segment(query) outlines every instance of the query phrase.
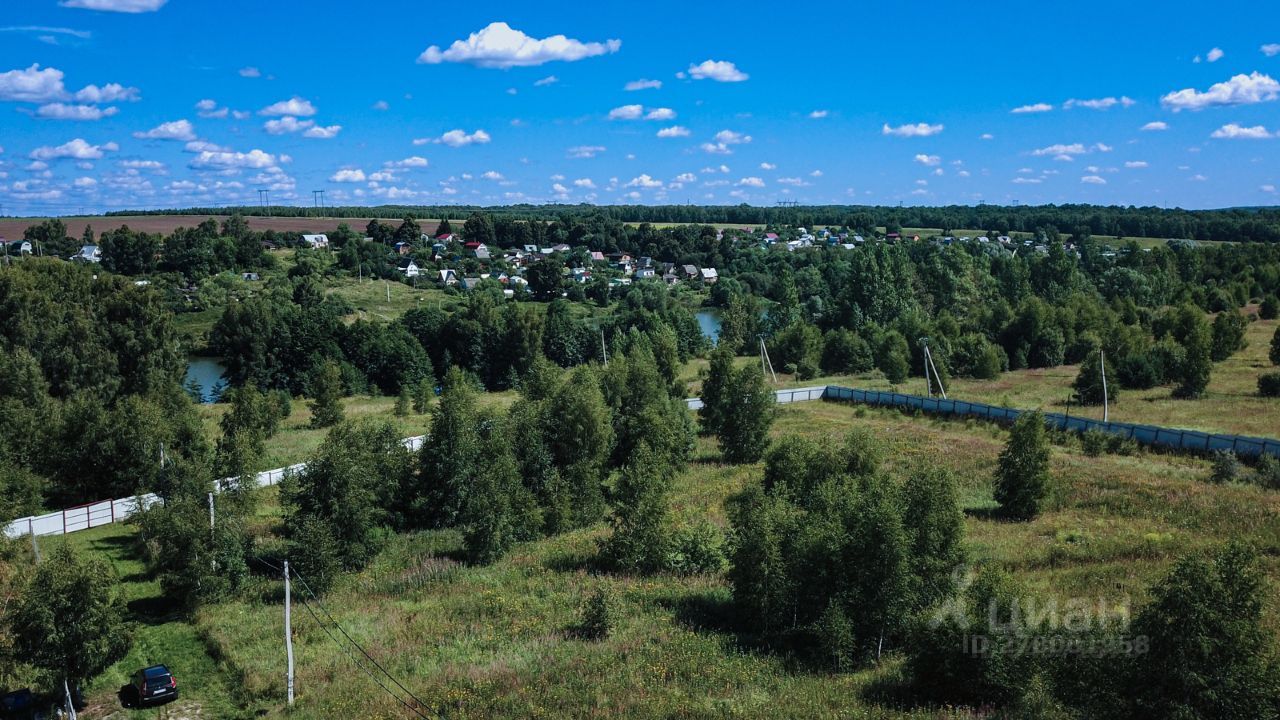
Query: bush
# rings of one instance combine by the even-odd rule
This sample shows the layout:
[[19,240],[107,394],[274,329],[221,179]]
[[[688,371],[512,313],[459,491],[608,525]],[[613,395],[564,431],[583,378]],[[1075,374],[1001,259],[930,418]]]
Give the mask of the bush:
[[1212,470],[1210,478],[1210,482],[1219,484],[1237,481],[1241,473],[1241,466],[1235,454],[1227,450],[1221,450],[1214,453],[1212,461]]
[[1268,295],[1262,302],[1259,309],[1259,317],[1264,320],[1275,319],[1280,316],[1280,299],[1275,295]]
[[1097,430],[1089,430],[1082,433],[1080,437],[1082,450],[1088,456],[1093,457],[1097,457],[1107,450],[1108,438],[1108,434]]
[[713,524],[704,520],[680,529],[674,536],[668,560],[669,569],[674,572],[684,574],[719,573],[724,569],[726,561],[723,533]]
[[1005,448],[1000,454],[996,476],[995,500],[1000,504],[1002,514],[1008,517],[1021,520],[1029,520],[1038,514],[1048,490],[1050,452],[1043,415],[1039,411],[1024,412],[1013,425]]
[[593,640],[599,640],[607,638],[612,632],[616,623],[612,597],[604,587],[596,589],[587,599],[580,608],[580,621],[576,627],[577,635],[583,638]]
[[1266,397],[1280,397],[1280,372],[1264,374],[1259,377],[1257,382],[1259,395]]
[[1265,454],[1259,458],[1256,470],[1255,482],[1259,485],[1265,488],[1275,490],[1280,489],[1280,461],[1273,456]]

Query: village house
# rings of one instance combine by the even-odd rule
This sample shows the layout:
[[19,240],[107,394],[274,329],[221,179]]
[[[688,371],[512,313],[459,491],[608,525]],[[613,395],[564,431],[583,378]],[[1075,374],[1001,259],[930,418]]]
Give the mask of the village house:
[[701,273],[702,281],[707,284],[714,284],[718,279],[718,271],[714,268],[702,268]]
[[464,277],[460,283],[460,287],[464,290],[469,291],[475,289],[481,282],[482,278],[478,277]]
[[326,234],[304,234],[301,241],[307,246],[313,249],[326,248],[329,246],[329,240]]
[[94,263],[101,263],[101,254],[99,246],[95,245],[85,245],[81,247],[80,251],[69,258],[74,261]]
[[682,270],[685,278],[690,280],[698,278],[700,274],[699,270],[696,266],[687,264],[682,266]]
[[655,277],[656,273],[654,267],[642,267],[635,270],[634,275],[635,279],[647,279]]
[[394,250],[397,254],[402,256],[410,254],[412,251],[412,244],[405,242],[397,242],[394,246]]
[[455,285],[459,282],[455,270],[451,269],[443,269],[438,271],[438,281],[446,286]]
[[420,273],[420,268],[411,258],[406,258],[399,261],[397,268],[406,278],[413,277],[417,277]]

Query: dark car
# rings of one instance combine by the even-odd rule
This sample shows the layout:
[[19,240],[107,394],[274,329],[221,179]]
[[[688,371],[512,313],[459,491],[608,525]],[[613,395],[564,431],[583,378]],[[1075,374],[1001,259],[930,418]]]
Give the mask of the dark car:
[[34,705],[34,697],[30,689],[24,689],[7,693],[0,697],[0,717],[7,718],[27,718],[32,716]]
[[173,700],[178,697],[177,680],[165,665],[156,665],[137,671],[133,676],[131,684],[137,704],[141,706],[166,702]]

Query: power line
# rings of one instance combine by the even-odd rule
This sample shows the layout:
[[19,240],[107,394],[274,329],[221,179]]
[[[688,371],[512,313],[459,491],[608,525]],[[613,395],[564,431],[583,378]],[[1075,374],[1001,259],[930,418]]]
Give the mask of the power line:
[[358,642],[354,640],[327,610],[301,574],[293,569],[292,574],[301,582],[304,588],[321,610],[345,638],[349,641],[394,684],[421,706],[426,705],[423,701],[401,683],[362,647]]

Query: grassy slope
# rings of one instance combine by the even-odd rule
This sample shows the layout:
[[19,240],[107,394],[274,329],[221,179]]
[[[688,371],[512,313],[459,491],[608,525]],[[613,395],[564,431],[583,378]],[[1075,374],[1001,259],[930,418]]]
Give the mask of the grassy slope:
[[[456,564],[458,537],[444,532],[397,538],[369,569],[348,579],[324,601],[341,623],[434,710],[456,717],[524,716],[759,717],[837,716],[936,717],[933,711],[877,707],[859,696],[859,689],[897,669],[892,660],[883,669],[838,676],[805,671],[756,645],[749,631],[729,622],[727,585],[721,576],[636,578],[593,574],[590,559],[604,525],[521,547],[492,567],[470,568]],[[1236,537],[1248,540],[1267,553],[1267,571],[1275,578],[1280,537],[1278,496],[1247,486],[1210,486],[1200,481],[1209,471],[1202,460],[1159,455],[1085,457],[1071,447],[1055,451],[1056,507],[1031,524],[993,522],[980,510],[991,505],[989,478],[1005,434],[993,426],[912,418],[895,412],[812,402],[784,408],[774,435],[798,433],[830,438],[859,422],[872,429],[888,445],[889,466],[902,473],[922,462],[942,462],[956,471],[970,514],[967,545],[975,559],[1002,563],[1038,594],[1140,601],[1144,587],[1179,553]],[[351,665],[301,609],[298,625],[300,717],[375,716],[397,716],[395,705]],[[239,601],[203,611],[198,623],[244,680],[248,693],[263,700],[280,697],[278,605]],[[758,474],[758,468],[722,466],[712,445],[703,440],[697,461],[679,478],[672,498],[678,518],[705,516],[724,524],[723,500]],[[600,584],[610,587],[620,600],[620,626],[615,636],[598,643],[582,642],[568,633],[581,600]],[[1274,628],[1278,602],[1273,590],[1267,619]]]

